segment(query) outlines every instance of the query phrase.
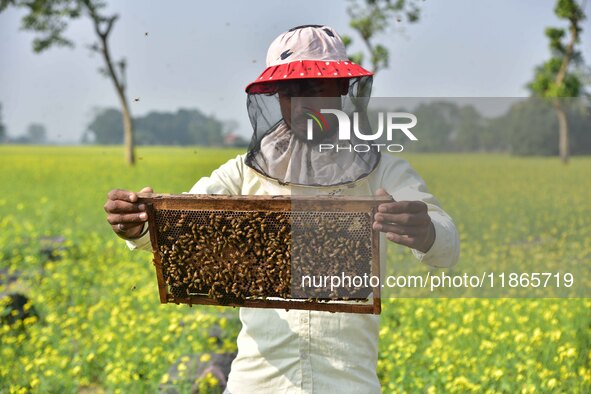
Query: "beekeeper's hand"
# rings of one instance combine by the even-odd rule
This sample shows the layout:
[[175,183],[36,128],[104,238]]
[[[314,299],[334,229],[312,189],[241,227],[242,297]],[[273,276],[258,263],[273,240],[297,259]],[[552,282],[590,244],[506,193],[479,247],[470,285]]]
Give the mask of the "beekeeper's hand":
[[[107,201],[104,206],[104,209],[107,214],[107,220],[116,234],[120,237],[126,239],[131,239],[138,238],[141,234],[148,217],[147,216],[146,208],[144,204],[139,204],[137,193],[125,190],[117,189],[109,191]],[[145,187],[139,193],[153,193],[152,187]]]
[[[428,252],[435,240],[435,228],[428,213],[428,208],[425,202],[419,201],[394,201],[380,204],[374,217],[373,229],[386,233],[386,238],[391,241],[420,251],[424,253]],[[383,189],[381,188],[376,191],[376,196],[391,196]]]

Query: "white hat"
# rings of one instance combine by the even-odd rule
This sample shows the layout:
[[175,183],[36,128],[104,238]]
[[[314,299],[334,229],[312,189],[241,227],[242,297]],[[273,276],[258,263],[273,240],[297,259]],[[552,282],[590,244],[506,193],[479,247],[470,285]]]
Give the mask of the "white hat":
[[266,61],[267,68],[262,72],[258,78],[246,87],[246,93],[269,93],[274,91],[274,81],[315,78],[353,78],[373,75],[373,73],[350,61],[347,57],[345,47],[341,38],[332,27],[320,25],[305,25],[293,28],[277,37],[271,44],[268,50]]

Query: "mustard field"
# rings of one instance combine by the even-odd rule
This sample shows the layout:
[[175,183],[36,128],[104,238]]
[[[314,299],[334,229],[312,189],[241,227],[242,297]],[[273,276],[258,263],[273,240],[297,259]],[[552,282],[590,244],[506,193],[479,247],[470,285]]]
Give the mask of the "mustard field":
[[[188,372],[184,362],[197,353],[206,362],[212,353],[236,350],[235,339],[240,327],[237,309],[231,308],[160,304],[154,267],[149,252],[132,252],[111,231],[102,208],[110,188],[137,190],[151,185],[156,192],[177,193],[188,191],[197,180],[242,151],[196,147],[184,148],[139,148],[137,166],[131,169],[124,164],[122,147],[36,147],[0,146],[0,293],[20,293],[29,298],[23,321],[8,310],[5,296],[0,307],[0,393],[155,393],[161,384],[173,384],[185,393],[196,383],[182,377]],[[591,302],[590,298],[479,298],[475,291],[470,298],[409,298],[383,299],[378,370],[384,392],[430,393],[467,392],[488,393],[591,392]],[[452,270],[460,273],[464,267],[497,267],[514,272],[579,268],[575,280],[585,281],[580,272],[591,271],[591,157],[575,158],[565,167],[555,158],[522,158],[498,155],[405,154],[453,219],[461,235],[461,260]],[[416,263],[409,250],[389,244],[388,266]],[[214,391],[215,378],[209,376],[197,383],[203,392]],[[209,336],[212,326],[221,328],[222,343]],[[171,365],[180,360],[177,377],[168,374]]]

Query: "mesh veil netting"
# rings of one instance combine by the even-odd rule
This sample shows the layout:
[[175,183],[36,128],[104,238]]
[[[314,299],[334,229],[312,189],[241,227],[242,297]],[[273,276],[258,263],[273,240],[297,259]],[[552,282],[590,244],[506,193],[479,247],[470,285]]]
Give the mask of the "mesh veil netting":
[[[295,135],[285,121],[281,111],[278,93],[250,94],[247,98],[247,107],[250,120],[253,127],[253,133],[246,157],[246,164],[259,173],[286,185],[331,186],[341,185],[356,181],[369,175],[379,163],[381,153],[374,149],[359,152],[352,148],[357,144],[367,144],[351,133],[351,140],[336,140],[338,134],[333,132],[333,141],[327,141],[334,145],[338,144],[339,149],[319,151],[317,141],[309,141]],[[372,76],[349,78],[348,94],[341,96],[341,110],[346,113],[353,124],[353,113],[357,112],[359,129],[368,135],[371,128],[367,116],[367,108],[371,92]]]

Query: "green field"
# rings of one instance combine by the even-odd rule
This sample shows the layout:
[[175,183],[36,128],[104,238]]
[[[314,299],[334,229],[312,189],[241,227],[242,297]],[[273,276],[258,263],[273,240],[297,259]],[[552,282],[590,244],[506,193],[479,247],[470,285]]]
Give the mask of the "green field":
[[[53,393],[102,392],[144,393],[156,391],[171,364],[180,357],[202,352],[234,350],[238,325],[236,309],[159,304],[154,270],[149,253],[132,253],[110,230],[102,207],[111,188],[138,189],[150,185],[158,192],[180,193],[188,190],[198,179],[241,151],[200,148],[139,148],[137,166],[131,170],[124,165],[121,147],[0,147],[0,268],[21,273],[19,281],[0,291],[21,291],[28,295],[41,318],[28,318],[22,325],[0,325],[0,392],[49,392]],[[591,392],[591,301],[587,299],[406,299],[384,300],[378,371],[385,392],[523,392]],[[554,267],[590,264],[591,260],[591,158],[574,158],[566,168],[555,158],[519,158],[497,155],[428,155],[406,156],[456,222],[462,238],[462,256],[459,265],[486,263],[506,267],[533,267],[551,262]],[[59,260],[50,261],[39,253],[41,236],[63,236],[66,241]],[[389,250],[390,264],[412,261],[409,251],[393,246]],[[208,328],[217,323],[224,329],[224,344],[218,347],[208,337]]]

